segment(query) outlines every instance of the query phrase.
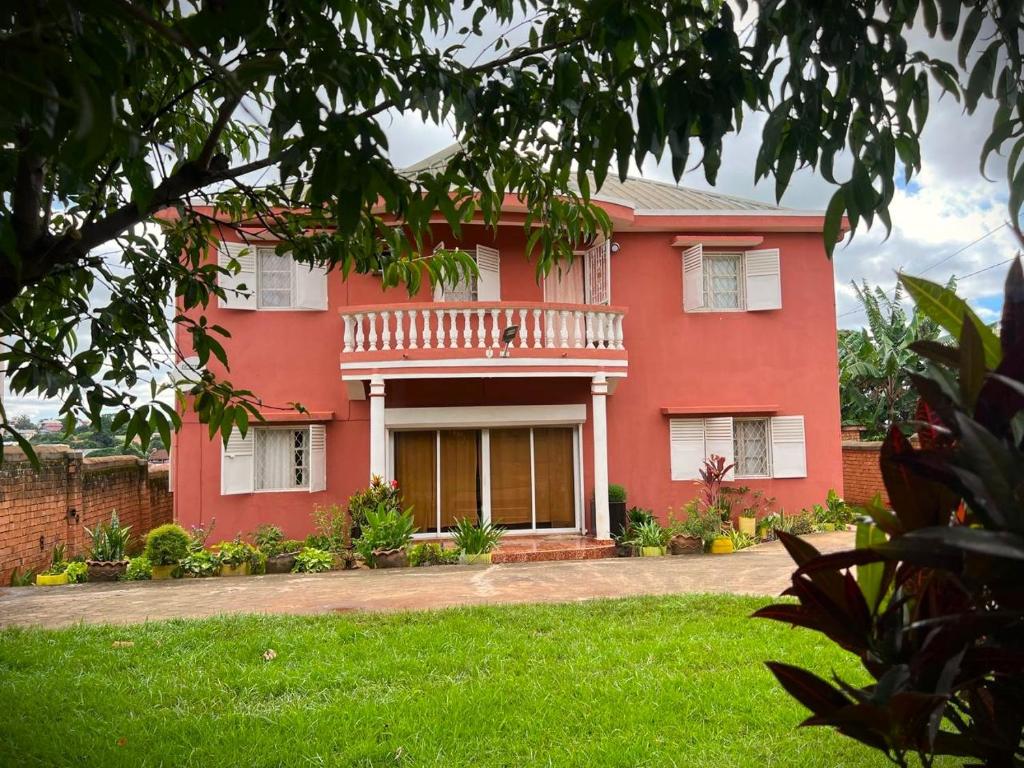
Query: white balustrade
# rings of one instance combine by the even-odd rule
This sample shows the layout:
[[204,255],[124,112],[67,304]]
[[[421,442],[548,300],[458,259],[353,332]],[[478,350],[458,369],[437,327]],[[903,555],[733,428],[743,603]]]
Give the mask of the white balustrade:
[[343,314],[343,353],[382,352],[427,349],[497,349],[502,346],[502,334],[512,325],[518,327],[508,346],[515,349],[577,349],[624,350],[623,315],[621,311],[598,305],[555,305],[550,308],[539,303],[520,305],[513,302],[480,302],[472,307],[464,305],[453,307],[442,304],[431,304],[421,308],[369,310],[365,308]]

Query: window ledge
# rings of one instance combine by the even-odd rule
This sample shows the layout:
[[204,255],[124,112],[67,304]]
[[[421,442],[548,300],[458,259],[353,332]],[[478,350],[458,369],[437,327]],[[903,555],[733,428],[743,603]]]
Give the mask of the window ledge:
[[[265,423],[301,423],[328,422],[334,420],[334,411],[310,411],[306,413],[273,411],[271,412],[259,411]],[[250,421],[249,427],[258,427],[264,422]]]
[[725,405],[703,406],[665,406],[661,408],[661,413],[666,416],[679,416],[721,414],[729,415],[750,414],[770,414],[777,413],[779,409],[778,405]]

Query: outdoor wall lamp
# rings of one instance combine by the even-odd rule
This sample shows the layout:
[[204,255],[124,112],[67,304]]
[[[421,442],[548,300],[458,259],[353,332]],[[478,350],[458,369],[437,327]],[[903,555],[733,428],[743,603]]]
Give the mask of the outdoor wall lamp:
[[509,325],[504,330],[501,337],[501,342],[504,345],[499,357],[509,357],[510,351],[510,345],[518,335],[519,329],[519,325]]

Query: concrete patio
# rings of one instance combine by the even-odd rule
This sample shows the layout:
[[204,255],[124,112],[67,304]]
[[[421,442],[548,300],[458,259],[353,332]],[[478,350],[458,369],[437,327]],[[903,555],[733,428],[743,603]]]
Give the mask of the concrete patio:
[[[781,544],[772,541],[728,556],[697,555],[655,558],[629,558],[471,566],[454,566],[375,571],[363,570],[312,575],[278,575],[234,579],[230,578],[0,589],[0,628],[15,626],[63,627],[78,624],[124,624],[176,618],[194,618],[236,613],[316,614],[333,612],[418,610],[468,605],[537,602],[567,602],[601,598],[709,592],[775,596],[787,587],[794,566]],[[853,547],[852,532],[811,535],[808,540],[822,552]]]

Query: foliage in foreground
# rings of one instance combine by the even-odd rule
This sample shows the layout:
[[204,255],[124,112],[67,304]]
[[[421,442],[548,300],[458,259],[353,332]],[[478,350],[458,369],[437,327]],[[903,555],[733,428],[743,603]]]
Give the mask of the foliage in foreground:
[[[228,618],[150,623],[128,627],[77,627],[62,631],[0,631],[0,705],[0,751],[18,755],[19,765],[68,765],[87,755],[90,762],[107,766],[335,765],[354,766],[685,766],[689,768],[749,768],[753,766],[883,768],[884,759],[829,732],[794,731],[802,715],[757,660],[770,653],[811,663],[816,671],[857,675],[856,664],[814,634],[745,618],[765,600],[724,596],[686,596],[557,605],[509,606],[394,614]],[[56,701],[82,710],[81,718],[54,717]]]
[[[898,172],[908,181],[921,167],[919,138],[928,117],[930,79],[972,114],[981,102],[996,104],[982,165],[994,150],[1008,156],[1009,218],[1016,222],[1024,197],[1021,3],[812,0],[760,0],[753,22],[738,17],[732,2],[480,0],[469,5],[448,0],[367,0],[93,4],[74,1],[10,3],[0,24],[0,362],[7,362],[12,392],[58,398],[69,433],[79,418],[98,426],[104,410],[113,411],[112,431],[145,444],[158,433],[166,446],[181,417],[161,397],[156,382],[142,398],[135,387],[176,360],[175,329],[187,337],[199,365],[184,376],[199,418],[224,437],[259,417],[258,394],[235,387],[229,379],[225,328],[204,315],[211,301],[225,293],[217,278],[239,271],[237,262],[220,265],[208,258],[212,241],[255,221],[298,260],[347,274],[380,272],[385,283],[417,290],[424,280],[453,282],[475,268],[468,254],[443,249],[432,256],[428,222],[439,214],[456,234],[473,218],[495,226],[506,192],[519,195],[528,247],[542,273],[611,224],[590,199],[610,175],[668,156],[676,180],[695,160],[714,185],[726,136],[738,130],[748,110],[767,114],[753,176],[773,176],[780,199],[797,167],[809,166],[837,188],[827,206],[823,243],[830,254],[846,213],[853,228],[879,220],[887,227]],[[452,127],[462,147],[447,163],[408,174],[393,164],[384,127],[400,116]],[[907,45],[920,19],[926,36],[957,40],[957,62],[936,59]],[[0,410],[0,439],[32,448]],[[263,408],[299,408],[297,403],[263,403]],[[835,157],[849,172],[836,177]],[[165,307],[178,308],[168,324]]]
[[915,752],[926,766],[938,755],[959,756],[998,768],[1024,765],[1024,442],[1024,271],[1018,256],[1007,277],[1000,336],[985,326],[953,292],[918,278],[902,278],[920,308],[960,342],[956,348],[920,341],[913,349],[930,361],[925,374],[911,374],[920,399],[916,424],[920,445],[914,448],[897,426],[891,428],[882,449],[881,468],[893,513],[877,505],[870,512],[880,533],[863,535],[856,550],[822,556],[804,540],[781,535],[798,566],[788,593],[799,598],[799,605],[783,604],[761,609],[756,615],[814,629],[859,657],[875,682],[861,687],[837,677],[834,685],[800,667],[776,662],[769,665],[784,687],[813,712],[805,724],[833,726],[844,734],[887,753],[900,766]]

